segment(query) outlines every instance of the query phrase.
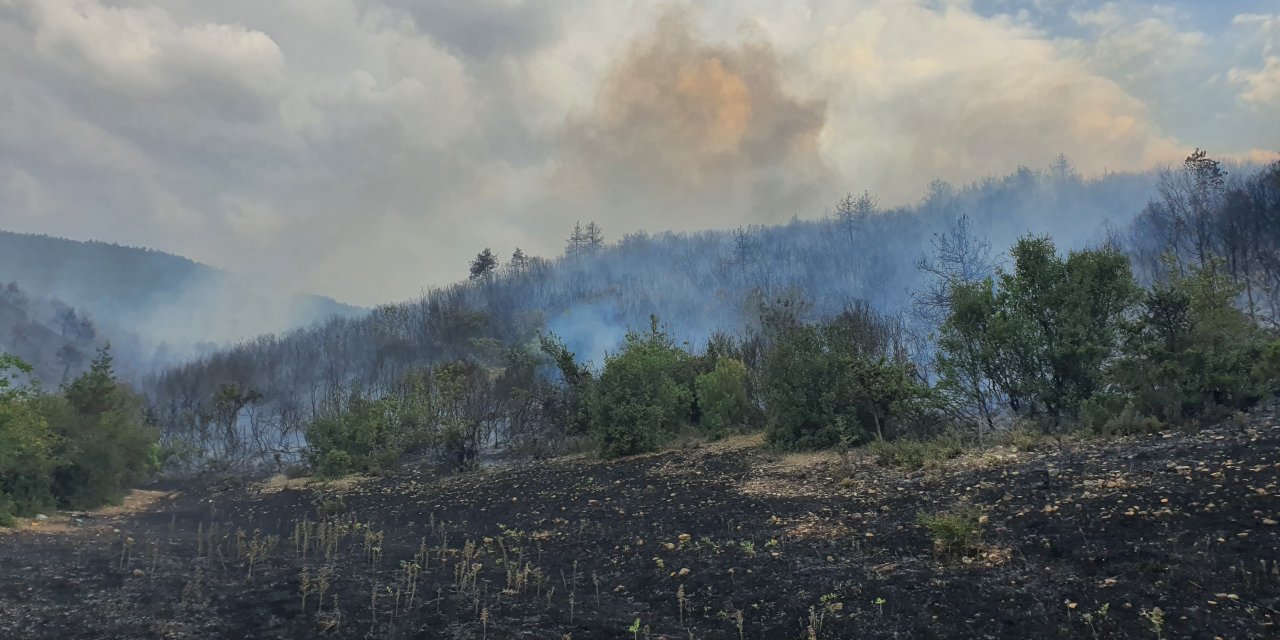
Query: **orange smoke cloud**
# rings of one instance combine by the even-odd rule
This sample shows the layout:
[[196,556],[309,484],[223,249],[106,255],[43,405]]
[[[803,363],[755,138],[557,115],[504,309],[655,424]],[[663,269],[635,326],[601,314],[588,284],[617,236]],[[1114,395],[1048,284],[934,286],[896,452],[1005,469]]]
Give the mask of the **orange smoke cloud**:
[[633,200],[651,205],[636,214],[658,215],[677,228],[698,227],[697,213],[714,201],[722,212],[725,203],[746,214],[757,211],[763,219],[815,204],[819,185],[831,175],[818,150],[818,138],[825,124],[825,101],[796,98],[783,90],[778,60],[769,44],[752,42],[723,46],[699,40],[684,12],[669,12],[659,19],[653,32],[639,37],[612,67],[600,88],[593,112],[570,122],[565,134],[569,152],[559,177],[566,192],[594,196],[582,200],[626,207]]

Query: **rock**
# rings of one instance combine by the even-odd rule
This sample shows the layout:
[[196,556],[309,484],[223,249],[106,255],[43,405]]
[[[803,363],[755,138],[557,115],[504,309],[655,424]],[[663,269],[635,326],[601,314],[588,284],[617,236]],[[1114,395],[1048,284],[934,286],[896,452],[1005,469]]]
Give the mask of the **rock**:
[[677,575],[680,577],[685,577],[691,574],[691,570],[687,568],[681,568]]
[[144,577],[145,576],[145,572],[143,570],[139,569],[134,569],[132,573],[133,577],[138,578]]
[[40,521],[48,520],[48,516],[44,514],[38,514],[35,516],[35,520]]

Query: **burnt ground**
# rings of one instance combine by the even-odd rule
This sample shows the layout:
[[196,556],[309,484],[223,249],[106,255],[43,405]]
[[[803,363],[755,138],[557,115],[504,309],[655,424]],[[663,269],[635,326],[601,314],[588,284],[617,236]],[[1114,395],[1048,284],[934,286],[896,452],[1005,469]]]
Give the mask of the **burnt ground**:
[[[1000,448],[950,461],[937,470],[909,471],[880,467],[855,452],[847,466],[833,454],[781,455],[748,438],[617,461],[560,459],[443,478],[419,470],[341,483],[277,483],[160,494],[136,509],[58,518],[0,536],[0,638],[739,638],[1280,638],[1280,428],[1273,417],[1192,434],[1170,433],[1118,441],[1068,444],[1029,453]],[[959,500],[979,505],[986,515],[981,544],[960,555],[938,553],[917,515],[952,508]]]

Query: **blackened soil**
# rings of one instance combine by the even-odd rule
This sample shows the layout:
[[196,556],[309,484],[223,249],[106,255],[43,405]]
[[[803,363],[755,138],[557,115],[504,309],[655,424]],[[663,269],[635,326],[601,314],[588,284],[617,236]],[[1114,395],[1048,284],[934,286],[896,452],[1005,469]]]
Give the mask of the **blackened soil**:
[[[933,471],[886,470],[855,454],[847,466],[832,454],[778,455],[749,438],[612,462],[562,459],[445,478],[414,470],[347,483],[235,487],[175,493],[139,513],[89,518],[67,531],[21,530],[0,537],[0,638],[731,638],[1280,638],[1280,429],[1272,417],[1244,425],[1026,452],[998,449],[953,460]],[[985,512],[981,542],[964,554],[940,554],[917,516],[950,509],[963,500]]]

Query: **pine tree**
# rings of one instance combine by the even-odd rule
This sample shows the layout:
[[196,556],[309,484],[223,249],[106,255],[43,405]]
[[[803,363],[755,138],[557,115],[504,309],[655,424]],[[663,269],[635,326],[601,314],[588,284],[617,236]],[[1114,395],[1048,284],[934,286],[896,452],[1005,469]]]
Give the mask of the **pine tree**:
[[492,251],[486,247],[476,257],[470,264],[470,280],[485,278],[494,272],[498,266],[498,260]]
[[514,251],[508,263],[508,267],[515,272],[521,272],[528,267],[529,259],[523,251],[518,246]]

